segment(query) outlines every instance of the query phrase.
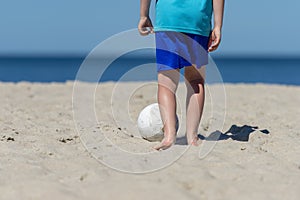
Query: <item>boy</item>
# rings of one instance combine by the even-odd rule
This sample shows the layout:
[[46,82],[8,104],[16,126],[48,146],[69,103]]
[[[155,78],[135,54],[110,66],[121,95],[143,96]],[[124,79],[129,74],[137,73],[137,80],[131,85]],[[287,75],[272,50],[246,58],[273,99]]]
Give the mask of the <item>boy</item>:
[[[221,32],[223,20],[224,4],[224,0],[156,0],[156,22],[154,28],[149,17],[149,11],[151,0],[140,0],[140,20],[138,28],[141,35],[147,35],[155,31],[156,43],[157,48],[156,53],[158,77],[158,94],[157,94],[160,111],[164,126],[164,137],[160,144],[154,147],[157,150],[163,150],[168,148],[175,143],[176,137],[176,97],[175,95],[179,80],[179,69],[184,68],[184,76],[187,89],[186,104],[186,135],[188,144],[197,146],[199,141],[198,134],[198,129],[203,110],[205,93],[204,89],[205,77],[205,66],[207,63],[207,52],[211,52],[217,49],[221,40]],[[214,29],[211,28],[211,24],[212,12],[214,15]],[[200,44],[203,49],[199,49],[194,43]]]

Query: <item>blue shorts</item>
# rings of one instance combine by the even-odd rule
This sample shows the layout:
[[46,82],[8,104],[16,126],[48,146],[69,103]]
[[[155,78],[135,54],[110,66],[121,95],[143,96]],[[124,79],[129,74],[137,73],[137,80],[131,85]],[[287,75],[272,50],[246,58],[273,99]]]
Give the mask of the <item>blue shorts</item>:
[[176,69],[180,69],[184,67],[195,65],[198,69],[199,68],[204,65],[208,65],[208,49],[209,37],[204,36],[195,34],[168,31],[155,32],[156,44],[156,55],[157,71],[171,70]]

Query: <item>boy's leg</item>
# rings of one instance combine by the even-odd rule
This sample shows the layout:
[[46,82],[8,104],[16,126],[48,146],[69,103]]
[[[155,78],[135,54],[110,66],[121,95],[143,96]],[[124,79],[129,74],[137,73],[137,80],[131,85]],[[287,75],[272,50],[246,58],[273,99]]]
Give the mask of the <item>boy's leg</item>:
[[198,130],[203,111],[205,96],[205,90],[204,86],[205,80],[205,66],[204,66],[199,69],[193,66],[189,66],[191,67],[185,67],[185,72],[184,72],[186,87],[187,87],[186,106],[186,132],[187,140],[188,144],[193,145],[197,145],[198,137]]
[[177,88],[180,76],[179,70],[169,70],[167,71],[162,71],[158,73],[158,97],[157,95],[161,115],[164,126],[164,138],[161,143],[154,147],[157,150],[163,150],[168,148],[173,144],[175,143],[176,137],[176,95],[175,95]]

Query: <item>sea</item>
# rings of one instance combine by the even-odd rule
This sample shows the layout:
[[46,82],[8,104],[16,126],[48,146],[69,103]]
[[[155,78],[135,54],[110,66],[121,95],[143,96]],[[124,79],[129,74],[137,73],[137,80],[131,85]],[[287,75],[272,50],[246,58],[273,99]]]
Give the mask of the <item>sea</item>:
[[[296,85],[300,85],[300,57],[284,58],[286,57],[250,57],[233,56],[229,57],[217,57],[213,59],[224,83],[258,83],[273,84]],[[85,60],[86,56],[2,56],[0,59],[0,82],[20,82],[24,81],[31,82],[40,82],[44,83],[73,81],[78,79],[78,73]],[[98,80],[99,82],[116,81],[141,81],[156,80],[155,57],[151,56],[123,56],[116,59],[108,66],[104,66],[100,64],[95,68],[103,71]],[[100,60],[103,58],[97,58]]]

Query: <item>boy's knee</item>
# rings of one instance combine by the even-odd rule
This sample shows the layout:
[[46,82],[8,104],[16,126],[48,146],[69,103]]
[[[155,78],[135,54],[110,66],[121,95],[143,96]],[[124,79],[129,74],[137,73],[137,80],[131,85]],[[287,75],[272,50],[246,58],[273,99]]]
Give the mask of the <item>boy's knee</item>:
[[199,93],[200,91],[200,87],[204,87],[204,84],[205,82],[203,78],[199,78],[197,79],[189,80],[187,81],[186,79],[185,84],[187,89],[190,90],[194,91],[194,93]]
[[168,85],[160,83],[159,82],[158,87],[159,91],[164,91],[164,92],[168,91],[172,93],[176,93],[177,87],[177,85],[173,84]]
[[188,85],[193,85],[191,86],[195,85],[199,85],[199,84],[203,85],[205,83],[205,79],[203,77],[199,76],[200,77],[196,77],[188,79],[186,77],[185,82],[185,83],[188,87]]

